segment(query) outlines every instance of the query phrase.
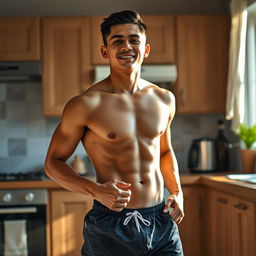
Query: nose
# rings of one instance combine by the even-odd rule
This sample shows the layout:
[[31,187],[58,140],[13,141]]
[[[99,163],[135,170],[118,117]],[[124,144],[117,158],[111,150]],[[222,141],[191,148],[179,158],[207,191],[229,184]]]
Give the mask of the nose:
[[128,51],[132,49],[132,47],[129,41],[125,41],[122,46],[121,49],[121,51]]

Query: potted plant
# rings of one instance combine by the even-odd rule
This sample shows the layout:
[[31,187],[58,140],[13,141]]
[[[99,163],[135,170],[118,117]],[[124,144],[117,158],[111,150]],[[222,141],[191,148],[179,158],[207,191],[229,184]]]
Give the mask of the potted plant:
[[240,154],[241,152],[241,157],[243,169],[244,174],[245,173],[252,173],[254,170],[256,162],[256,150],[251,148],[253,147],[253,145],[256,141],[256,125],[249,127],[248,126],[244,124],[240,124],[240,125],[237,130],[236,133],[243,142],[246,148],[247,149],[241,149]]

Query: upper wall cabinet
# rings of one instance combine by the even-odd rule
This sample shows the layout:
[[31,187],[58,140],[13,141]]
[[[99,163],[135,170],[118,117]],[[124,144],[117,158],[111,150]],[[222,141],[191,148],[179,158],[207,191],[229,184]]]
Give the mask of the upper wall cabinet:
[[0,61],[34,61],[40,59],[40,34],[39,17],[0,17]]
[[196,114],[211,113],[225,113],[225,107],[226,90],[227,78],[228,58],[229,20],[228,16],[216,15],[179,15],[177,18],[177,53],[178,79],[175,88],[175,94],[177,98],[177,112],[183,114],[198,113]]
[[90,65],[89,32],[89,20],[85,17],[47,17],[43,19],[43,89],[44,103],[44,114],[47,116],[59,116],[62,112],[64,107],[68,100],[77,95],[86,88],[90,86]]
[[[145,59],[144,63],[149,64],[154,64],[175,63],[175,54],[174,41],[175,43],[174,34],[174,17],[161,15],[161,16],[154,15],[150,16],[143,16],[143,20],[147,26],[147,42],[151,44],[151,49],[150,56],[146,59]],[[102,16],[91,17],[91,30],[92,32],[91,37],[92,57],[91,61],[93,65],[103,65],[108,63],[108,60],[103,58],[101,55],[100,48],[103,43],[101,34],[100,29],[100,25],[104,17]]]
[[174,21],[174,16],[169,16],[165,15],[157,16],[153,15],[151,16],[143,16],[143,20],[147,27],[147,41],[151,47],[151,51],[149,57],[145,59],[144,63],[151,64],[162,64],[175,63],[175,54]]

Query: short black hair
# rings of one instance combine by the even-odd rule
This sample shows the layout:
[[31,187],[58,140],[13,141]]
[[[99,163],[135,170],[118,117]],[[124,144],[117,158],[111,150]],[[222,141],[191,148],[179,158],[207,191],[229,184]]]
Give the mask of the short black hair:
[[103,42],[106,47],[107,43],[107,37],[110,33],[111,31],[111,27],[115,25],[122,24],[134,24],[138,25],[140,32],[145,33],[147,28],[145,24],[143,23],[142,19],[138,13],[138,12],[131,10],[126,10],[122,11],[113,13],[108,17],[103,19],[103,21],[101,24],[101,31],[103,39]]

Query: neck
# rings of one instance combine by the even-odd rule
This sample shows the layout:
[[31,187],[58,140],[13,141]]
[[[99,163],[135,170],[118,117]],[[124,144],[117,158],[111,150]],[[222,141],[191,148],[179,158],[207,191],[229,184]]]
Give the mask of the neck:
[[111,85],[116,88],[125,91],[129,92],[131,94],[135,93],[136,91],[140,89],[140,71],[136,70],[137,71],[127,72],[122,72],[124,71],[118,72],[116,71],[111,69],[110,75],[109,77]]

